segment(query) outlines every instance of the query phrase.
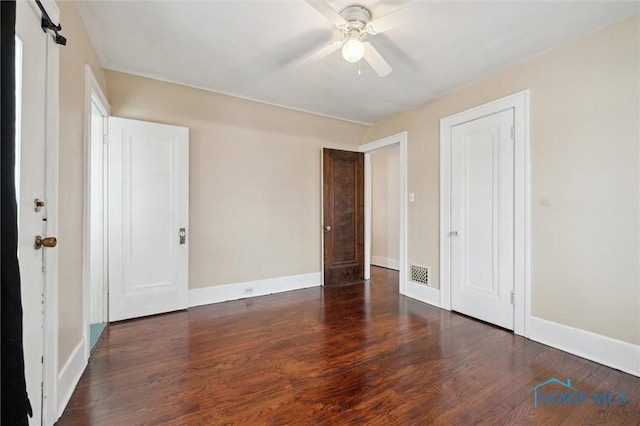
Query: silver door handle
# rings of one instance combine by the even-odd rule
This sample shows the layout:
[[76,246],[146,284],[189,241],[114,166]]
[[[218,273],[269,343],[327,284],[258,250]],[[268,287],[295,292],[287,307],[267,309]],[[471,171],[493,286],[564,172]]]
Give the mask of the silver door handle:
[[331,226],[327,225],[328,226],[324,226],[324,230],[328,232],[329,231],[331,230]]
[[449,231],[449,236],[458,236],[458,231],[451,231],[450,233]]

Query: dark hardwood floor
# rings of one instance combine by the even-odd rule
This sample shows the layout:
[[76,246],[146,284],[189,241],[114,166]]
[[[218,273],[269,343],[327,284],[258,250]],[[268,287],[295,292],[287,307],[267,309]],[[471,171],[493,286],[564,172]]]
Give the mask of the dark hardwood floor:
[[[371,283],[323,289],[315,288],[194,308],[186,311],[112,324],[101,339],[58,425],[81,425],[350,424],[412,425],[417,424],[465,425],[470,424],[640,424],[640,379],[519,337],[507,331],[397,295],[397,272],[373,267]],[[552,405],[542,403],[535,409],[531,388],[553,376],[589,396],[588,405]],[[626,392],[626,405],[596,405],[590,399],[593,392],[613,392],[615,402],[619,392]],[[545,393],[564,390],[555,383],[545,387]]]

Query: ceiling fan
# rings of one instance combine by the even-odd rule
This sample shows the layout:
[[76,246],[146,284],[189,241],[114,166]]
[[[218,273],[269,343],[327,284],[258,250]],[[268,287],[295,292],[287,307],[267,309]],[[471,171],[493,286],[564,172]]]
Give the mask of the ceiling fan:
[[343,58],[349,62],[355,63],[363,59],[369,64],[380,77],[386,76],[393,71],[391,67],[370,42],[364,40],[367,35],[376,35],[396,26],[394,13],[388,14],[372,20],[371,12],[367,8],[357,5],[348,6],[339,13],[323,0],[306,0],[306,2],[322,14],[342,32],[343,40],[333,42],[329,45],[321,48],[306,58],[304,62],[319,60],[341,48]]

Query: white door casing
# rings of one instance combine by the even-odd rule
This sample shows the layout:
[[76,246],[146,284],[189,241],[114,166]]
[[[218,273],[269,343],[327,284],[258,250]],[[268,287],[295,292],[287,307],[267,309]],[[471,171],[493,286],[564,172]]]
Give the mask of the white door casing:
[[110,117],[109,123],[108,170],[109,305],[109,321],[115,321],[173,311],[188,308],[188,128]]
[[511,297],[514,287],[513,243],[514,199],[514,175],[512,130],[514,123],[513,108],[452,127],[451,153],[451,309],[509,329],[513,329],[514,312]]
[[513,330],[515,334],[528,337],[530,328],[530,273],[531,269],[530,248],[530,116],[530,90],[524,90],[496,100],[444,118],[440,120],[440,275],[439,306],[444,309],[451,310],[452,304],[452,265],[453,243],[456,236],[451,236],[453,215],[452,194],[452,134],[455,127],[493,114],[512,109],[514,113],[513,162],[513,252],[514,312]]
[[[58,366],[57,351],[58,322],[57,317],[57,248],[34,249],[35,236],[55,236],[57,232],[58,190],[58,73],[59,49],[50,35],[41,30],[41,12],[33,0],[16,2],[16,41],[17,45],[16,70],[16,100],[17,124],[16,128],[18,221],[19,238],[18,245],[22,298],[25,374],[27,390],[34,414],[28,423],[33,425],[52,424],[56,419],[56,394]],[[60,13],[52,0],[46,0],[41,2],[52,20],[57,21]],[[36,211],[34,201],[37,197],[44,202],[44,206]]]
[[87,167],[88,177],[88,195],[87,200],[88,206],[87,231],[89,235],[89,243],[87,248],[90,253],[88,260],[90,269],[88,291],[90,295],[90,324],[107,323],[106,304],[104,300],[107,276],[106,269],[106,251],[107,245],[104,236],[106,231],[105,220],[105,192],[106,186],[104,152],[106,151],[104,141],[108,114],[101,110],[99,103],[91,102],[88,109],[90,114],[89,125],[90,130],[87,154],[89,167]]
[[108,119],[110,107],[89,65],[85,65],[85,177],[84,236],[84,260],[83,265],[84,285],[83,314],[85,352],[87,361],[90,355],[91,348],[90,341],[90,323],[104,323],[108,321],[108,277],[107,210],[106,196],[107,192],[107,153]]

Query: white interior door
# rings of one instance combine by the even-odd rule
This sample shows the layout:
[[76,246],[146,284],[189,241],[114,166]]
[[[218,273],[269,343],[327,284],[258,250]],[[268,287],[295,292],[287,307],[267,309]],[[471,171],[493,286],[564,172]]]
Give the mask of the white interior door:
[[108,169],[108,234],[109,256],[109,321],[115,321],[183,309],[188,305],[188,128],[109,117]]
[[451,305],[452,309],[488,322],[513,330],[514,312],[511,296],[514,286],[514,144],[513,137],[514,113],[513,108],[452,127],[451,226]]
[[[17,122],[16,131],[16,182],[18,201],[18,217],[19,239],[18,254],[21,278],[25,372],[27,389],[33,412],[30,424],[40,426],[42,415],[42,398],[44,339],[43,329],[44,323],[44,314],[45,258],[48,248],[35,248],[34,244],[36,236],[47,236],[47,226],[46,161],[46,127],[47,36],[41,29],[41,15],[32,1],[23,1],[16,4],[16,101]],[[40,200],[36,206],[35,199]]]

